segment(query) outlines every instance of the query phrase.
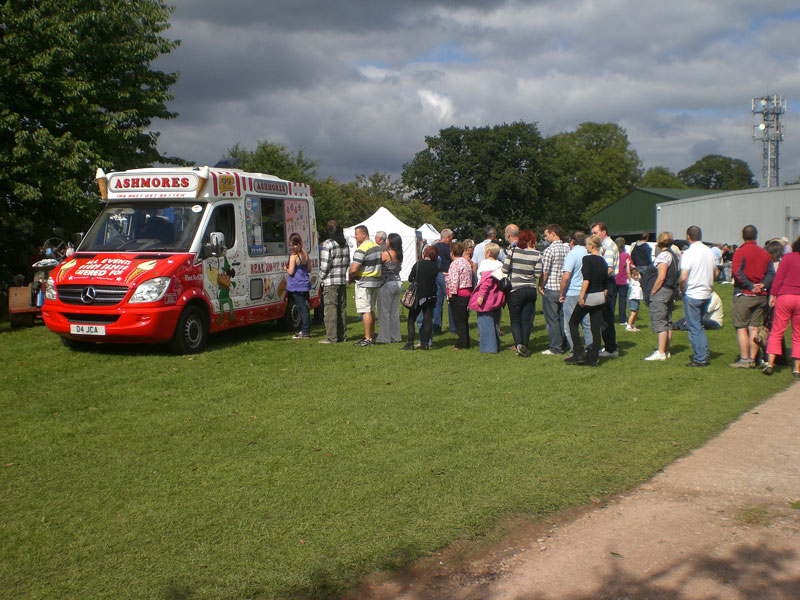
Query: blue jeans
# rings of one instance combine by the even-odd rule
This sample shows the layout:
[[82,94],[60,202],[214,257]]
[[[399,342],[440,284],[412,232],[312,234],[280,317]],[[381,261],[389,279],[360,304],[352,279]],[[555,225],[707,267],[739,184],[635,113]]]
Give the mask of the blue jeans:
[[527,346],[529,345],[536,304],[537,294],[536,288],[531,286],[525,286],[511,291],[508,295],[507,300],[512,334],[515,346],[522,345]]
[[301,333],[308,335],[310,334],[310,315],[309,296],[309,292],[289,292],[290,295],[293,301],[299,308],[301,319]]
[[482,312],[477,312],[477,322],[479,334],[479,347],[481,353],[498,353],[500,349],[499,325],[501,313],[501,308],[490,311]]
[[[570,351],[574,351],[569,329],[569,320],[574,310],[578,303],[579,296],[566,296],[563,306],[563,313],[564,333],[569,345]],[[582,319],[581,325],[583,329],[585,348],[593,347],[593,339],[591,331],[590,318],[588,314]]]
[[559,292],[551,290],[545,289],[542,298],[542,307],[547,329],[549,348],[552,353],[561,354],[564,352],[564,334],[565,328],[562,305],[559,301]]
[[707,337],[702,322],[711,299],[696,299],[684,296],[683,301],[684,314],[686,319],[689,340],[695,353],[691,357],[693,362],[704,363],[709,362],[709,346]]
[[[440,332],[442,328],[443,311],[443,307],[446,302],[446,298],[447,294],[446,289],[446,281],[444,272],[439,272],[436,278],[437,298],[433,316],[433,326],[435,331]],[[452,316],[452,311],[448,303],[449,333],[455,333],[456,331]]]

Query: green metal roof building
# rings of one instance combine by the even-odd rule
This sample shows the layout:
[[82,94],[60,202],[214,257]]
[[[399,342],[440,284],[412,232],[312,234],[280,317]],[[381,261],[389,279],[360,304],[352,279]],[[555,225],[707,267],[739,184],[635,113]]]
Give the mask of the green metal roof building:
[[660,203],[710,195],[719,190],[687,189],[637,188],[593,216],[592,222],[604,222],[608,227],[609,232],[612,237],[622,236],[638,239],[639,234],[645,231],[649,232],[653,240],[656,233],[656,205]]

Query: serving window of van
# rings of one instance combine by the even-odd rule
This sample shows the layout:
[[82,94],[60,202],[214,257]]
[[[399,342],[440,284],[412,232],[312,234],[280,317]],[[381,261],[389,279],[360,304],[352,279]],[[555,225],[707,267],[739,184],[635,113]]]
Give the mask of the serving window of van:
[[285,203],[283,199],[263,197],[248,197],[245,202],[248,245],[249,254],[253,256],[286,254],[287,250],[286,240]]
[[215,206],[203,237],[203,244],[210,243],[210,233],[215,232],[220,232],[224,234],[225,248],[233,248],[236,243],[236,234],[234,206],[231,204],[224,204]]

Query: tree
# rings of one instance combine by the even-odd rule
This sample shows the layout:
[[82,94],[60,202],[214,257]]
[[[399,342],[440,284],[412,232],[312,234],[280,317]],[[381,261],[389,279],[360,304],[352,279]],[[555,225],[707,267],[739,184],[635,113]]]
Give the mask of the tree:
[[639,187],[657,188],[666,189],[680,189],[688,187],[677,175],[671,172],[668,168],[661,166],[657,166],[647,170],[638,184]]
[[259,141],[254,152],[243,147],[238,143],[228,150],[228,156],[240,159],[236,167],[246,171],[268,174],[290,181],[311,184],[316,181],[318,162],[305,157],[302,149],[293,155],[289,151],[284,145],[263,141]]
[[748,165],[742,160],[719,155],[708,155],[678,173],[678,177],[689,187],[704,189],[737,190],[754,188],[758,186]]
[[156,161],[173,162],[178,159],[162,156],[157,149],[158,133],[147,131],[153,119],[167,119],[176,116],[165,107],[178,74],[151,70],[150,63],[179,44],[162,37],[171,9],[159,0],[122,0],[114,3],[97,0],[8,0],[0,8],[0,235],[3,241],[0,257],[0,282],[7,282],[12,274],[23,269],[38,245],[55,231],[74,232],[86,229],[96,212],[97,197],[94,176],[97,167],[123,169],[148,166]]
[[641,177],[641,162],[636,153],[630,146],[625,130],[616,124],[586,122],[579,125],[575,131],[558,134],[550,139],[553,164],[552,170],[557,174],[554,183],[554,194],[561,199],[553,220],[566,228],[585,227],[592,216],[618,199],[633,188]]
[[482,228],[487,225],[503,227],[511,221],[527,227],[542,221],[544,213],[540,191],[543,179],[542,162],[543,140],[535,124],[516,122],[491,127],[463,128],[452,127],[440,130],[439,135],[426,137],[427,149],[420,151],[403,168],[402,179],[411,191],[411,198],[430,206],[449,228],[455,231],[458,237],[480,236]]

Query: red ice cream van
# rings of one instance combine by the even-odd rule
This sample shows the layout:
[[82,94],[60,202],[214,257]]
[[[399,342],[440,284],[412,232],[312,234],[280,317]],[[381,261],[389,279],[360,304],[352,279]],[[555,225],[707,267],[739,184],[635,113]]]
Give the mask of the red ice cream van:
[[209,333],[247,324],[283,319],[289,326],[300,329],[300,314],[286,294],[290,234],[299,233],[309,257],[310,301],[312,309],[320,304],[319,255],[314,203],[309,186],[282,180],[273,176],[230,169],[198,167],[131,170],[106,174],[98,169],[97,179],[105,206],[73,255],[53,270],[46,284],[42,316],[48,328],[59,334],[67,347],[75,348],[94,343],[168,343],[175,353],[195,353],[203,351]]

